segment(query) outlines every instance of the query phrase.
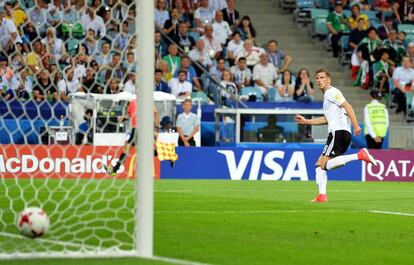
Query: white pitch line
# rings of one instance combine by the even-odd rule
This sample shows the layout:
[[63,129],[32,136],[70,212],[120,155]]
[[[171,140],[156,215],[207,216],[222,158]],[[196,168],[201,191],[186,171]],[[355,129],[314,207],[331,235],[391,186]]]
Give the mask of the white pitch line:
[[240,211],[228,210],[218,211],[220,210],[214,211],[210,211],[206,210],[208,211],[156,211],[153,213],[158,214],[266,214],[287,213],[358,213],[367,212],[365,211],[349,211],[327,210],[268,210]]
[[382,211],[376,210],[373,210],[369,211],[370,213],[383,214],[392,215],[407,216],[414,217],[414,213],[406,213],[398,212]]
[[147,259],[158,261],[160,261],[173,264],[182,265],[212,265],[214,264],[203,263],[191,261],[178,259],[166,257],[156,256],[154,256]]
[[[35,238],[37,239],[32,239],[39,242],[48,243],[50,243],[64,246],[77,247],[84,249],[87,248],[91,248],[95,250],[100,248],[96,246],[81,244],[83,243],[75,243],[62,241],[56,240],[47,239],[39,238]],[[0,232],[0,236],[1,236],[18,239],[22,239],[27,240],[28,238],[21,235],[4,232]]]

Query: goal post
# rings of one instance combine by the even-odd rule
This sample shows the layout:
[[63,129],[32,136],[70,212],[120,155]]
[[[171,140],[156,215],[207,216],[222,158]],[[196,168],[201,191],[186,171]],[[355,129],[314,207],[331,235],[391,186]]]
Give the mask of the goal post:
[[136,216],[137,220],[136,244],[138,255],[146,257],[153,257],[153,231],[154,197],[153,163],[154,125],[153,107],[154,67],[155,56],[154,49],[154,1],[150,1],[136,0],[138,18],[136,19],[137,37],[138,35],[137,56],[138,69],[137,74],[138,85],[137,88],[137,107],[138,127],[139,125],[137,156],[139,159],[137,165],[137,212]]

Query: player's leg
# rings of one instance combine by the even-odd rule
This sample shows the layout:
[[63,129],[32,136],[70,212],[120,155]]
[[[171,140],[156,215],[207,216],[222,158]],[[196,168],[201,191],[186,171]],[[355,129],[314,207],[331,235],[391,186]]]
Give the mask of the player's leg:
[[128,154],[131,147],[134,143],[135,139],[135,128],[133,128],[128,139],[125,143],[123,149],[123,150],[116,164],[113,168],[110,165],[106,167],[105,168],[108,174],[114,177],[121,166],[125,161],[127,157],[127,153]]
[[351,135],[349,132],[342,130],[333,132],[333,141],[331,142],[331,146],[328,147],[327,154],[331,158],[326,164],[326,169],[329,170],[335,169],[343,166],[352,161],[361,160],[375,165],[376,161],[368,151],[367,149],[363,148],[358,153],[346,155],[343,155],[349,147],[351,139]]
[[311,201],[314,202],[327,202],[327,182],[328,180],[327,175],[327,171],[324,169],[326,165],[326,163],[329,159],[329,157],[324,155],[321,155],[316,163],[315,173],[315,177],[318,188],[318,195]]

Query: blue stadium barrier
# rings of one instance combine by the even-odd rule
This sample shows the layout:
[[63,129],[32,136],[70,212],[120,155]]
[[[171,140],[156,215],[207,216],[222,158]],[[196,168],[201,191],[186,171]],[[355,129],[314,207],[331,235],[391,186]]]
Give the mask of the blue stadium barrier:
[[[315,179],[314,165],[322,151],[321,145],[315,145],[312,147],[309,143],[305,149],[300,145],[294,149],[287,149],[280,145],[270,145],[267,147],[244,148],[240,147],[207,147],[193,148],[177,147],[177,153],[180,159],[175,162],[173,169],[168,161],[161,162],[161,179],[212,179],[235,180],[299,180],[306,181]],[[330,180],[362,181],[362,163],[358,161],[347,164],[345,167],[330,171],[328,174]],[[349,150],[348,153],[353,153],[357,150]]]

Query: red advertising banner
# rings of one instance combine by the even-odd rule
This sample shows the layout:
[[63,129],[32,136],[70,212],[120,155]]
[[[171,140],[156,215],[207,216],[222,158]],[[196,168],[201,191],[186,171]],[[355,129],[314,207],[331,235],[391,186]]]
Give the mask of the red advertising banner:
[[365,181],[392,181],[396,182],[409,181],[414,181],[414,151],[398,150],[370,150],[370,152],[374,157],[378,161],[376,166],[364,164],[363,170],[365,174]]
[[[122,147],[108,147],[81,145],[77,146],[73,145],[0,145],[0,175],[5,178],[28,178],[32,177],[37,178],[101,178],[110,177],[105,173],[104,165],[115,165],[122,151]],[[132,178],[135,174],[135,166],[136,161],[135,148],[132,148],[125,162],[120,168],[118,172],[117,178]],[[155,178],[160,178],[160,163],[158,159],[154,158],[154,174]]]

